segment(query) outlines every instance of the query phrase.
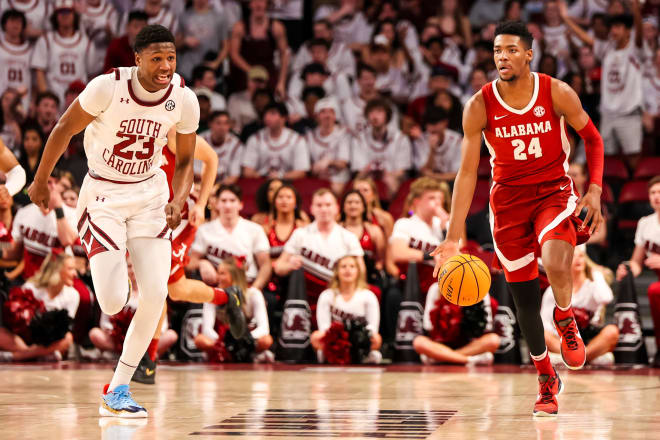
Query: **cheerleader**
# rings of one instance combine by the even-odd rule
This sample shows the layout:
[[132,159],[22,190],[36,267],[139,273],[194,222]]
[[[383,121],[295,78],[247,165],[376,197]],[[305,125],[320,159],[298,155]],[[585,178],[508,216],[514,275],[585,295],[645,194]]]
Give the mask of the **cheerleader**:
[[367,217],[369,221],[378,226],[380,226],[384,233],[386,240],[391,236],[393,230],[394,220],[390,213],[382,209],[377,188],[373,179],[368,177],[366,178],[356,178],[353,183],[353,188],[359,191],[364,198],[367,204]]
[[[218,279],[218,286],[225,289],[233,285],[238,286],[244,293],[245,301],[241,306],[248,322],[249,333],[247,337],[248,341],[243,341],[242,347],[248,346],[254,351],[248,354],[258,363],[274,363],[274,355],[270,348],[274,342],[271,335],[265,301],[261,292],[253,287],[248,287],[244,270],[236,260],[231,257],[222,261],[217,267]],[[225,328],[222,317],[216,316],[217,306],[206,302],[203,307],[202,318],[202,332],[197,335],[194,341],[197,347],[208,355],[209,359],[228,360],[227,356],[217,354],[227,349],[231,350],[226,346],[227,340],[224,336]],[[239,361],[244,359],[236,359],[235,353],[232,360]]]
[[338,260],[328,289],[322,292],[319,298],[316,313],[316,317],[319,329],[311,334],[311,343],[317,354],[319,362],[323,363],[332,353],[327,352],[327,334],[333,323],[352,322],[363,323],[368,333],[368,345],[364,359],[353,359],[354,362],[381,363],[382,356],[379,350],[382,343],[382,339],[378,332],[380,317],[380,307],[375,294],[367,288],[366,277],[362,271],[356,256],[345,256]]
[[413,341],[413,346],[424,364],[430,364],[438,362],[467,365],[491,365],[494,360],[494,353],[500,345],[500,337],[492,331],[492,311],[490,295],[486,296],[480,303],[469,307],[459,307],[448,302],[439,293],[438,284],[434,283],[428,291],[423,320],[423,326],[428,335],[418,335]]
[[[112,316],[102,313],[99,322],[99,327],[92,328],[89,332],[89,338],[93,345],[100,351],[102,356],[109,359],[114,359],[121,353],[125,336],[138,304],[139,290],[130,256],[126,255],[127,270],[130,282],[130,295],[126,304],[120,312]],[[159,357],[168,351],[171,346],[175,344],[178,339],[177,333],[169,327],[167,319],[165,317],[161,329],[161,335],[158,344],[157,352]]]
[[[580,332],[586,346],[586,361],[593,365],[612,365],[614,361],[614,356],[612,352],[616,346],[619,338],[619,330],[615,324],[604,325],[605,308],[613,299],[613,293],[599,267],[586,255],[585,245],[575,247],[572,265],[573,289],[571,302]],[[563,362],[560,354],[560,339],[553,324],[553,312],[555,304],[552,288],[548,287],[545,292],[542,300],[541,315],[544,327],[545,339],[553,364],[559,364]]]
[[21,361],[38,358],[60,361],[67,353],[73,341],[73,336],[69,329],[77,311],[80,300],[77,290],[73,287],[76,271],[73,257],[65,254],[51,254],[45,259],[40,268],[23,286],[12,289],[3,307],[3,327],[0,327],[0,361]]

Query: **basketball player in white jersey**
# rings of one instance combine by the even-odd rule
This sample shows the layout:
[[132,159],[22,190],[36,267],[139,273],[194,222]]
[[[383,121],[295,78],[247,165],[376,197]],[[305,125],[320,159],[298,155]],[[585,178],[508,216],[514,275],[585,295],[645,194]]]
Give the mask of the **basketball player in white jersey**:
[[564,7],[561,11],[562,17],[569,28],[587,45],[593,47],[594,53],[602,62],[602,75],[600,109],[602,117],[600,129],[603,139],[606,155],[614,155],[621,151],[625,156],[631,170],[634,170],[641,153],[643,132],[642,127],[643,86],[642,82],[644,58],[642,27],[642,21],[639,0],[632,0],[630,3],[633,16],[619,15],[610,18],[609,41],[598,40],[589,35],[572,20]]
[[288,111],[284,103],[272,102],[265,108],[263,119],[266,127],[255,134],[248,140],[246,150],[242,162],[244,177],[258,177],[281,178],[292,180],[303,178],[310,167],[309,152],[304,138],[294,131],[284,126],[288,115]]
[[48,20],[52,11],[52,0],[0,0],[0,11],[5,11],[11,9],[18,10],[24,14],[27,21],[25,29],[25,37],[31,40],[34,40],[43,35],[48,28]]
[[[127,247],[130,252],[141,294],[136,312],[126,336],[122,353],[111,381],[104,389],[99,413],[103,416],[126,417],[147,417],[147,411],[132,398],[128,384],[156,329],[167,293],[167,285],[171,263],[170,232],[181,223],[181,210],[192,187],[192,168],[196,131],[199,121],[199,105],[193,92],[185,86],[183,79],[176,74],[176,52],[174,36],[161,25],[144,27],[137,36],[134,47],[136,67],[118,69],[94,79],[66,111],[51,133],[33,183],[27,191],[35,204],[46,207],[49,199],[48,177],[69,143],[72,136],[85,129],[84,143],[89,169],[80,192],[77,210],[79,236],[90,260],[91,273],[99,305],[104,313],[113,315],[122,309],[128,298],[128,277],[125,256]],[[169,192],[165,173],[160,169],[161,153],[170,127],[177,127],[177,153],[173,184],[173,200],[168,204]]]
[[86,84],[91,72],[96,68],[91,64],[94,59],[94,48],[91,42],[80,28],[80,18],[74,9],[74,4],[72,0],[55,0],[55,10],[51,18],[54,30],[46,33],[38,40],[35,46],[30,66],[35,70],[35,81],[38,92],[52,91],[59,97],[61,103],[65,103],[65,93],[69,85],[74,81],[79,80]]
[[337,125],[338,106],[334,97],[326,97],[317,102],[314,109],[319,126],[308,132],[306,137],[312,164],[312,175],[319,178],[330,180],[331,188],[335,194],[341,194],[343,187],[350,179],[350,173],[348,169],[348,163],[350,159],[350,136],[347,130],[342,126]]
[[358,173],[358,177],[370,177],[378,178],[382,175],[383,180],[387,186],[390,198],[396,193],[406,170],[412,167],[412,151],[410,141],[397,127],[393,128],[389,125],[392,119],[392,114],[389,102],[382,99],[375,99],[366,104],[364,114],[368,122],[366,129],[356,134],[353,139],[351,165],[352,170]]
[[[240,176],[242,159],[245,149],[239,138],[230,131],[231,127],[231,120],[227,111],[214,111],[209,118],[209,130],[200,135],[211,147],[216,154],[218,158],[217,174],[216,179],[225,184],[231,184],[236,182]],[[195,165],[195,172],[197,175],[197,162]]]
[[24,38],[24,33],[26,26],[26,19],[23,13],[14,9],[10,9],[2,12],[1,24],[3,33],[0,39],[0,85],[0,96],[5,89],[11,87],[15,89],[23,95],[22,101],[24,109],[28,109],[31,95],[31,79],[30,60],[33,48],[31,44]]

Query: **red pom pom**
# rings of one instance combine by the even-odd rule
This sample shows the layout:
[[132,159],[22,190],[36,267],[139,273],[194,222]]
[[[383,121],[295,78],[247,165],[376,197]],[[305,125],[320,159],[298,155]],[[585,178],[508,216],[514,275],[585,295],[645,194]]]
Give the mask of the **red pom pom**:
[[345,330],[343,323],[339,322],[333,322],[322,339],[323,347],[323,353],[328,363],[333,364],[345,365],[351,363],[351,352],[350,354],[351,344],[349,341],[349,334]]
[[573,312],[577,325],[580,330],[584,329],[589,326],[589,324],[593,316],[593,313],[585,309],[579,308],[573,308]]
[[450,303],[442,296],[435,302],[435,306],[430,312],[430,317],[433,327],[430,333],[431,339],[437,342],[445,344],[451,344],[457,341],[461,335],[461,328],[462,312],[461,307]]
[[44,313],[46,310],[43,302],[35,298],[32,290],[21,287],[15,287],[10,290],[8,299],[3,306],[3,322],[5,327],[15,334],[21,337],[28,345],[31,341],[31,336],[29,326],[32,319],[37,313]]
[[208,357],[208,361],[212,363],[217,363],[228,362],[232,360],[230,354],[226,348],[224,341],[225,339],[225,335],[229,328],[228,325],[222,324],[218,324],[215,329],[218,334],[218,338],[215,343],[212,349],[207,352]]
[[126,306],[119,312],[109,318],[112,325],[112,329],[110,335],[115,345],[115,351],[121,352],[123,347],[123,343],[127,332],[135,312],[131,307]]

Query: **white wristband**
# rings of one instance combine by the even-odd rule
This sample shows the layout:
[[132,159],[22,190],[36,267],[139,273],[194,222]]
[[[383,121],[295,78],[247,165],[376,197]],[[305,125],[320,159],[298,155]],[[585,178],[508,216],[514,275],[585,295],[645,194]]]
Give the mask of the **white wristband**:
[[12,197],[19,192],[26,184],[26,174],[24,170],[20,165],[17,165],[6,173],[6,181],[5,186]]

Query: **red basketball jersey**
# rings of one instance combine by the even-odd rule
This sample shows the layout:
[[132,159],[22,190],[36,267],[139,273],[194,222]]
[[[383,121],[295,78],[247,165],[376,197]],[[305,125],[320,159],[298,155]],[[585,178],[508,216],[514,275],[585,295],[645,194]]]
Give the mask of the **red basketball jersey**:
[[544,74],[534,73],[534,91],[531,99],[525,108],[518,110],[507,105],[498,93],[495,80],[482,87],[482,94],[486,105],[487,123],[483,133],[485,141],[491,156],[492,174],[494,182],[511,185],[527,185],[556,180],[566,175],[568,168],[568,156],[570,152],[570,146],[566,135],[564,118],[556,115],[553,108],[551,92],[551,77]]

